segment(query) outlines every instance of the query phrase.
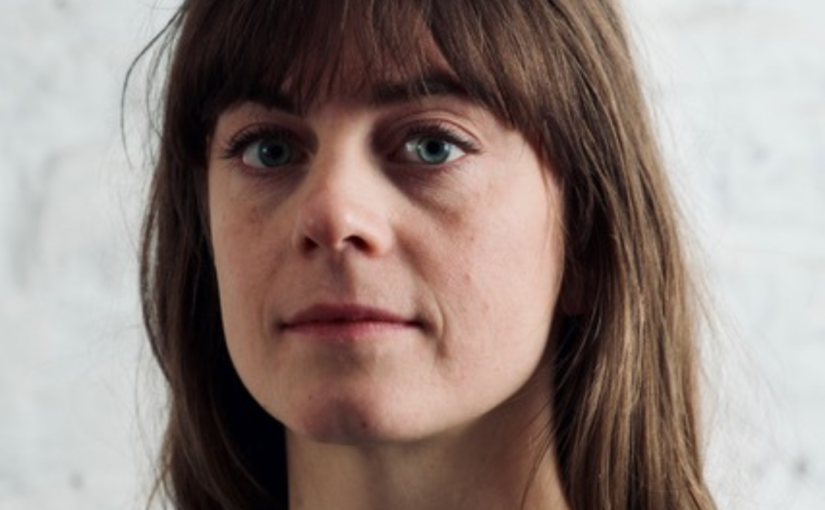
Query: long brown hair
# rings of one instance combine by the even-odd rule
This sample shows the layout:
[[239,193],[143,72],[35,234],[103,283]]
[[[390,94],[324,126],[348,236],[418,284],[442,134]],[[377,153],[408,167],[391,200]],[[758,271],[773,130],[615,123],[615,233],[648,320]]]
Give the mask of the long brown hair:
[[552,436],[566,498],[575,510],[706,510],[716,508],[704,481],[698,421],[696,349],[698,303],[681,242],[676,206],[670,192],[619,11],[613,0],[452,0],[448,2],[429,0],[186,0],[154,43],[157,62],[170,61],[164,84],[158,149],[142,238],[141,287],[144,318],[151,346],[169,386],[168,421],[156,488],[178,509],[286,509],[288,499],[283,427],[261,409],[243,387],[228,357],[221,318],[205,203],[207,145],[219,114],[234,102],[288,86],[297,103],[306,105],[329,84],[321,78],[335,75],[344,38],[353,38],[372,70],[394,69],[416,75],[428,68],[427,57],[416,43],[425,29],[470,95],[527,137],[561,177],[566,206],[565,296],[574,304],[563,317],[565,333],[553,359],[554,417]]

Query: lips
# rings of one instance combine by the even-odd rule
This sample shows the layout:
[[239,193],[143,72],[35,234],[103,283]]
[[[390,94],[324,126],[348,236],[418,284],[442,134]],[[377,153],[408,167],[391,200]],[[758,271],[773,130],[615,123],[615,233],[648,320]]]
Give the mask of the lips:
[[419,327],[420,323],[409,318],[387,310],[356,304],[318,304],[305,309],[297,313],[282,324],[282,329],[286,331],[322,336],[350,337],[361,336],[371,333],[388,330],[407,329]]

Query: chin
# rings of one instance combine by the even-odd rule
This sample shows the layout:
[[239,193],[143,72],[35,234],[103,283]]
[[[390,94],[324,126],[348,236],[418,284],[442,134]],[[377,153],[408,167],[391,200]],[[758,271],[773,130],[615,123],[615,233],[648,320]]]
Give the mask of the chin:
[[397,408],[397,402],[375,401],[367,398],[362,394],[357,396],[347,397],[346,395],[326,396],[319,399],[308,399],[309,405],[293,414],[295,419],[283,419],[287,428],[293,432],[316,442],[349,445],[376,445],[411,441],[417,439],[419,435],[415,422],[402,410]]

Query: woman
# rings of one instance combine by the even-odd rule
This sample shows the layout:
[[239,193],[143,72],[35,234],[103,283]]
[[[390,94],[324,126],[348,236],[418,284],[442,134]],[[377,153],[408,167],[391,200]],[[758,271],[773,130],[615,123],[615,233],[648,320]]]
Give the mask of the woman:
[[153,350],[169,384],[169,417],[158,481],[176,509],[272,509],[714,509],[703,478],[696,390],[696,301],[679,236],[676,216],[616,5],[609,0],[404,1],[186,0],[167,28],[161,55],[170,57],[156,167],[143,237],[142,283],[145,320]]

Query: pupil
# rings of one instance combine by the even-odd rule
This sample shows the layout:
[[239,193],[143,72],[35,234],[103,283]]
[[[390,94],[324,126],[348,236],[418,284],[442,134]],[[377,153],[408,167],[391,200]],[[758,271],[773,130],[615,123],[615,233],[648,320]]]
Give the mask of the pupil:
[[259,150],[260,161],[267,166],[274,166],[283,164],[289,159],[289,152],[287,147],[282,143],[271,142],[267,143],[262,143]]
[[422,148],[423,150],[423,159],[429,162],[443,162],[448,157],[447,148],[447,143],[441,140],[430,139],[425,141]]

